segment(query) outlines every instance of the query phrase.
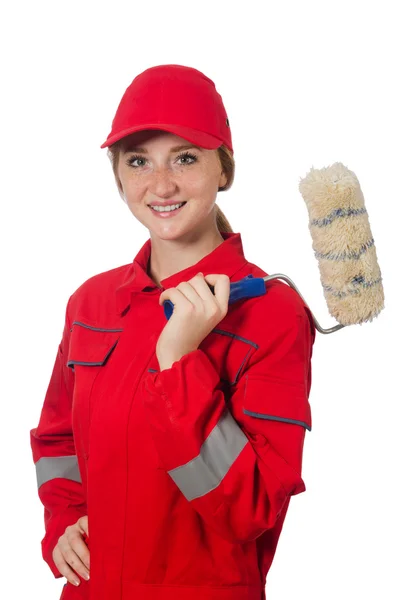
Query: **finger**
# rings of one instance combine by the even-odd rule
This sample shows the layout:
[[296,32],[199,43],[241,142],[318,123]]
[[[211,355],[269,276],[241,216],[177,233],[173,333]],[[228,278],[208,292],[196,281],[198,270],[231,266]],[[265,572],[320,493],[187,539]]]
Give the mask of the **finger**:
[[[189,301],[193,305],[197,311],[205,310],[209,312],[213,310],[218,310],[219,306],[204,277],[203,273],[200,272],[188,281],[180,282],[177,287]],[[208,309],[214,307],[210,310]]]
[[69,549],[63,552],[63,557],[67,564],[71,566],[74,571],[88,581],[89,577],[89,572],[88,570],[80,559],[80,558],[70,546]]
[[90,567],[90,552],[86,544],[79,534],[68,541],[72,549],[84,565],[88,572]]
[[223,312],[227,313],[228,308],[228,304],[230,296],[230,278],[225,274],[209,274],[205,276],[205,281],[214,286],[214,295],[217,302],[221,308]]
[[55,564],[59,571],[67,580],[69,582],[76,586],[78,586],[81,582],[76,574],[70,567],[67,563],[57,545],[53,552],[53,559]]
[[[169,288],[163,291],[160,295],[159,299],[159,303],[162,304],[167,299],[171,299],[170,294],[173,293],[173,290],[177,290],[181,291],[181,286],[184,284],[191,284],[192,281],[197,280],[204,280],[203,274],[201,273],[197,273],[193,278],[186,282],[181,282],[174,288]],[[187,291],[188,295],[189,293],[190,298],[194,298],[194,295],[193,290],[195,289],[191,286],[190,294],[188,290]]]
[[197,310],[203,310],[213,297],[209,288],[204,279],[203,274],[198,274],[188,281],[181,282],[177,287],[195,308]]
[[[190,294],[186,292],[187,296],[178,285],[178,288],[170,288],[164,291],[160,296],[159,301],[160,305],[162,305],[166,299],[170,299],[174,306],[174,310],[173,313],[180,310],[184,311],[188,311],[193,305],[197,304],[198,300],[197,298],[192,300],[194,293],[197,297],[197,294],[190,285],[191,290]],[[190,295],[190,298],[187,297]]]
[[[203,274],[199,272],[199,274],[187,282],[196,292],[201,299],[204,305],[204,308],[208,308],[212,307],[218,309],[219,305],[217,300],[214,294],[213,288],[211,289],[209,282],[207,282]],[[185,291],[185,288],[182,289]]]
[[[66,530],[64,535],[59,538],[58,542],[58,546],[62,554],[63,559],[79,574],[86,579],[89,574],[89,570],[83,563],[78,554],[76,553],[75,548],[85,556],[85,560],[88,560],[84,552],[90,552],[81,538],[81,534],[75,530],[76,534],[73,533],[73,527],[71,527],[71,531]],[[85,550],[81,548],[81,544],[87,549]]]

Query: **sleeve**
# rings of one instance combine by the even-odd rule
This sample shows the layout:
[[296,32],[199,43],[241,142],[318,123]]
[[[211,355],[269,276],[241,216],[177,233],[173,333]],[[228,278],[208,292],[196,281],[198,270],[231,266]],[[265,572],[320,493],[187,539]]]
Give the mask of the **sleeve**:
[[315,334],[304,309],[285,311],[280,318],[266,318],[266,331],[260,336],[264,340],[253,353],[230,395],[226,398],[221,388],[219,375],[206,353],[199,348],[183,356],[169,368],[156,372],[150,371],[144,375],[144,405],[151,431],[162,465],[190,504],[201,516],[204,521],[226,539],[242,543],[253,540],[274,526],[288,498],[307,490],[300,475],[305,431],[311,429],[311,413],[308,399],[311,381],[310,361]]
[[47,562],[56,579],[62,577],[52,558],[52,552],[59,538],[64,532],[67,526],[73,524],[82,516],[88,514],[74,445],[71,414],[74,374],[66,364],[68,350],[70,327],[68,316],[69,299],[66,310],[64,330],[57,352],[54,365],[42,408],[38,426],[30,431],[30,441],[36,472],[39,497],[44,507],[44,517],[45,535],[41,542],[43,559]]

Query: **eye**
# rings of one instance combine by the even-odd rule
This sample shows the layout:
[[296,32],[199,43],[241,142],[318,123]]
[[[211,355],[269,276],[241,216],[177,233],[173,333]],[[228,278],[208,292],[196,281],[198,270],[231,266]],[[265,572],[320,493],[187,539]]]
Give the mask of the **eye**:
[[[197,155],[194,154],[189,152],[185,152],[183,153],[178,155],[176,159],[177,160],[184,158],[182,159],[191,159],[192,162],[184,162],[181,164],[188,166],[195,163],[197,160]],[[126,164],[130,166],[135,169],[139,166],[134,165],[132,164],[136,161],[146,161],[145,157],[141,155],[133,155],[127,159]]]
[[127,159],[126,164],[134,168],[138,168],[132,164],[135,160],[139,160],[143,161],[146,160],[143,156],[137,155],[133,155]]
[[193,160],[193,162],[189,163],[183,163],[188,165],[191,164],[192,164],[197,161],[197,155],[193,154],[189,152],[185,152],[179,155],[178,155],[177,159],[182,158],[189,158]]

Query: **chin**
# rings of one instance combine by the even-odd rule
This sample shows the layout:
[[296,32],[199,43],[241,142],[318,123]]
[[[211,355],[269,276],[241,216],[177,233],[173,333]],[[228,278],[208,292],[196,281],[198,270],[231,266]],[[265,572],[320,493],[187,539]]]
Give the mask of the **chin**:
[[191,238],[195,231],[200,231],[202,223],[193,224],[189,223],[176,225],[176,224],[159,223],[157,227],[153,227],[152,223],[150,228],[147,224],[146,226],[150,233],[151,237],[156,237],[162,240],[184,240],[186,237]]

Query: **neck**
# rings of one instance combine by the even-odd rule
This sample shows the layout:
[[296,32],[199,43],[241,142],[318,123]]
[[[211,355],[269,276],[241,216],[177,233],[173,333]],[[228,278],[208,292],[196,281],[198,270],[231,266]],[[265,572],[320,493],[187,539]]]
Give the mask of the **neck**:
[[178,272],[195,264],[211,252],[224,241],[223,237],[217,228],[208,230],[203,234],[191,233],[187,236],[173,240],[165,240],[157,237],[151,236],[151,254],[149,258],[147,273],[151,277],[158,287],[161,287],[160,281]]

